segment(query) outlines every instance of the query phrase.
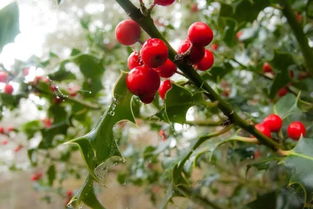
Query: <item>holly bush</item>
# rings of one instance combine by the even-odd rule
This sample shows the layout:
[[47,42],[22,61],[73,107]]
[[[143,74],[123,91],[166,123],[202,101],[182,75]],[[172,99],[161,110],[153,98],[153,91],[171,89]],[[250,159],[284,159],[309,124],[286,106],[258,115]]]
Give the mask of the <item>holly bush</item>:
[[[189,199],[192,208],[259,208],[278,209],[313,208],[313,130],[312,126],[313,110],[313,53],[312,49],[313,21],[313,0],[199,0],[171,1],[116,0],[109,2],[113,6],[103,11],[115,10],[115,16],[107,15],[108,27],[102,28],[92,23],[100,20],[96,14],[83,16],[79,21],[84,35],[81,41],[85,47],[71,49],[71,53],[66,58],[51,51],[46,57],[32,57],[26,61],[18,61],[9,69],[1,65],[0,79],[3,89],[0,95],[2,119],[8,121],[10,117],[20,117],[22,106],[30,105],[42,113],[43,117],[29,119],[13,127],[9,125],[0,128],[1,134],[10,140],[1,141],[2,147],[9,143],[15,143],[14,153],[26,149],[31,166],[40,168],[30,179],[46,190],[64,195],[64,189],[60,186],[63,181],[72,178],[85,179],[85,183],[74,192],[67,191],[68,208],[80,208],[82,204],[95,209],[100,209],[106,206],[97,199],[97,191],[106,184],[107,173],[115,173],[119,184],[133,184],[145,188],[156,208],[165,208],[179,197]],[[15,2],[0,10],[0,50],[19,33],[18,8]],[[7,166],[12,170],[21,169],[17,162]],[[128,57],[132,52],[137,56],[129,64]],[[169,69],[174,76],[161,74]],[[15,141],[16,136],[24,136],[25,140]],[[127,21],[117,27],[115,36],[115,27],[123,20]],[[158,93],[160,74],[162,83]],[[161,65],[168,59],[168,66]],[[55,3],[62,7],[61,0]]]

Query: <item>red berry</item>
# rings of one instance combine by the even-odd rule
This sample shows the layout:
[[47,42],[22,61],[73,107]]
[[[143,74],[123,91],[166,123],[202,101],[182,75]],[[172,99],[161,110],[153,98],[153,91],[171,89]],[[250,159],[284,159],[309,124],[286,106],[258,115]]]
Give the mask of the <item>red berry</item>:
[[4,128],[2,127],[0,127],[0,134],[4,134],[5,132]]
[[189,40],[185,40],[180,46],[177,51],[178,54],[184,54],[188,52],[189,50],[189,54],[187,56],[188,60],[193,64],[195,64],[201,61],[202,58],[204,57],[205,51],[204,47],[199,47],[192,45],[192,44]]
[[261,124],[256,124],[255,127],[258,131],[271,138],[271,133],[270,129],[266,126],[264,124],[260,123]]
[[284,87],[278,90],[278,96],[281,97],[285,96],[288,92],[288,89],[285,87]]
[[13,86],[9,84],[6,84],[4,88],[4,93],[7,94],[12,94],[14,89],[13,90]]
[[2,140],[0,144],[2,145],[6,145],[10,142],[6,139],[5,139],[3,140]]
[[42,120],[42,122],[45,128],[50,128],[52,124],[52,120],[50,118],[46,118]]
[[67,192],[66,190],[66,195],[68,198],[72,198],[74,193],[73,192],[72,190],[68,190]]
[[193,12],[195,13],[199,11],[198,4],[197,3],[193,3],[191,6],[191,10],[190,8],[191,12]]
[[50,85],[50,89],[53,93],[54,92],[58,91],[58,87],[55,85]]
[[264,73],[272,73],[273,72],[272,67],[268,62],[266,62],[264,63],[262,68]]
[[34,173],[31,177],[31,181],[37,181],[41,179],[43,175],[43,173],[41,172],[36,172],[38,173]]
[[57,96],[53,98],[53,102],[56,104],[60,104],[65,100],[61,97]]
[[7,82],[8,78],[8,73],[3,71],[0,71],[0,82]]
[[139,96],[140,99],[143,103],[147,104],[151,103],[154,99],[155,93],[152,94],[142,95]]
[[128,58],[128,67],[130,70],[138,66],[141,66],[143,64],[141,60],[140,56],[138,52],[132,52]]
[[287,129],[288,136],[293,139],[296,140],[298,140],[301,136],[305,136],[306,132],[306,129],[303,123],[299,121],[295,121],[291,123],[290,123]]
[[167,59],[167,60],[164,64],[157,68],[154,68],[154,70],[158,73],[160,77],[167,78],[171,77],[176,72],[177,68],[175,64],[169,59]]
[[165,6],[171,5],[175,0],[154,0],[154,3],[158,5]]
[[203,71],[208,70],[214,63],[214,56],[212,52],[208,50],[205,50],[205,54],[203,58],[202,58],[200,62],[195,65],[196,69]]
[[210,27],[206,24],[202,22],[195,22],[189,27],[188,32],[188,36],[190,41],[195,45],[203,47],[207,45],[212,41],[213,37],[213,32]]
[[275,114],[271,114],[267,116],[263,121],[263,125],[267,126],[270,130],[271,131],[276,132],[280,130],[282,126],[282,122],[283,122],[281,118],[279,118],[281,117]]
[[15,128],[11,126],[7,127],[6,131],[7,133],[11,132],[15,130]]
[[167,136],[164,130],[160,130],[159,132],[160,138],[161,136],[162,141],[166,141],[167,137]]
[[69,96],[73,97],[77,96],[79,89],[79,87],[73,88],[75,87],[69,87],[67,91],[68,91]]
[[15,152],[19,152],[24,146],[23,145],[19,145],[17,146],[12,150]]
[[211,45],[211,49],[214,51],[216,51],[219,47],[220,46],[216,43],[215,43]]
[[116,26],[115,33],[116,38],[121,44],[126,45],[131,45],[135,43],[139,40],[141,32],[140,26],[134,21],[130,19],[128,19],[121,22]]
[[159,94],[162,99],[164,100],[167,92],[170,88],[171,90],[172,85],[170,80],[166,80],[162,82],[158,91]]
[[128,74],[126,79],[126,83],[129,90],[134,94],[140,97],[143,102],[151,100],[152,102],[155,93],[156,93],[159,87],[160,83],[160,78],[158,74],[153,69],[149,68],[146,66],[139,66],[137,67],[132,69]]
[[238,31],[236,34],[236,38],[239,40],[243,34],[243,32],[242,31]]
[[144,43],[140,51],[140,55],[144,64],[149,67],[154,68],[161,66],[167,60],[168,56],[168,49],[166,45],[162,40],[155,38],[150,38]]

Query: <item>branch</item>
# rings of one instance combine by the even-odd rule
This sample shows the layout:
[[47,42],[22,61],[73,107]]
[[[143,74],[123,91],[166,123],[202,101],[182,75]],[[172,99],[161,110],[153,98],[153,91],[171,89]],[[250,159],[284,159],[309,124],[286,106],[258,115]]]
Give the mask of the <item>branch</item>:
[[176,52],[158,30],[154,24],[153,20],[150,15],[146,15],[142,14],[140,10],[136,7],[128,0],[116,0],[117,3],[124,9],[128,16],[138,23],[150,36],[154,38],[158,38],[162,40],[167,44],[169,51],[169,57],[185,75],[196,87],[205,91],[205,95],[213,102],[217,102],[218,108],[228,117],[229,121],[235,124],[240,127],[254,136],[263,144],[269,147],[274,150],[279,149],[280,145],[272,139],[268,137],[257,131],[254,127],[254,125],[249,123],[242,118],[236,113],[231,105],[221,98],[219,94],[214,91],[200,76],[193,67],[183,60],[176,60],[177,54]]
[[313,52],[311,48],[310,48],[308,44],[308,40],[303,31],[303,29],[296,19],[294,12],[291,7],[287,0],[280,0],[280,4],[282,7],[282,11],[283,15],[287,18],[287,21],[291,28],[297,40],[303,55],[305,63],[307,68],[306,70],[312,75],[313,75]]

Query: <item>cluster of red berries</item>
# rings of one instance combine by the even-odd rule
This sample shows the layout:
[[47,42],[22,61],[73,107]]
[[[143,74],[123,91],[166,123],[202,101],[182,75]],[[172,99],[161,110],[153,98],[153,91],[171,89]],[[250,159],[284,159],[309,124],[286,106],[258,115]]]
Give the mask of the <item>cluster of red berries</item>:
[[[283,122],[283,121],[280,116],[279,116],[275,114],[270,114],[260,123],[255,125],[255,128],[262,133],[267,136],[271,138],[272,137],[271,132],[277,132],[281,129]],[[287,131],[288,137],[292,139],[298,141],[301,136],[305,136],[306,132],[306,129],[303,123],[299,121],[295,121],[291,123],[290,123],[287,129]]]
[[5,83],[6,83],[3,89],[3,93],[8,94],[12,94],[14,90],[13,86],[11,84],[7,83],[9,79],[9,77],[8,73],[4,71],[0,71],[0,82]]
[[[167,79],[174,75],[177,70],[176,65],[168,57],[168,47],[161,39],[155,38],[149,38],[142,46],[139,52],[135,51],[131,53],[128,59],[128,67],[130,71],[127,76],[126,81],[128,89],[135,95],[137,95],[143,103],[151,103],[158,91],[160,96],[164,100],[167,91],[171,88],[171,80],[165,80],[160,84],[161,78]],[[208,69],[213,65],[214,59],[213,53],[205,48],[213,39],[213,33],[209,26],[201,22],[196,22],[190,26],[188,33],[188,37],[178,49],[178,53],[189,61],[190,63],[195,65],[195,68],[203,71]],[[123,21],[118,24],[115,30],[116,39],[123,45],[132,45],[139,41],[141,30],[139,25],[134,21],[129,19]]]

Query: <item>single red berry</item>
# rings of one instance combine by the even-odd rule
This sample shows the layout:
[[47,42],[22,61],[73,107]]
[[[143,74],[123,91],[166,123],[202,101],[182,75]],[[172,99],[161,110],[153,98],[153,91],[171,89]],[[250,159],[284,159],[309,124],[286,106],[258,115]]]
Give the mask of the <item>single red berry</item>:
[[171,5],[175,0],[154,0],[154,3],[158,5],[165,6]]
[[42,122],[45,128],[50,128],[52,124],[52,120],[50,118],[46,118],[42,120]]
[[303,19],[303,17],[300,12],[296,12],[295,16],[297,21],[299,22],[297,23],[301,23]]
[[66,191],[66,195],[68,198],[72,198],[74,194],[72,190],[68,190]]
[[13,86],[9,84],[6,84],[4,87],[4,93],[7,94],[12,94],[14,90]]
[[17,146],[12,150],[15,152],[19,152],[24,146],[23,145],[19,145]]
[[31,177],[31,181],[37,181],[41,179],[43,175],[43,173],[41,172],[36,172],[38,173],[34,173]]
[[14,127],[10,126],[6,128],[6,132],[8,133],[14,131],[16,129]]
[[258,131],[271,138],[271,133],[270,129],[266,126],[264,124],[260,123],[261,124],[256,124],[255,127]]
[[162,141],[166,141],[167,137],[167,136],[164,130],[160,130],[159,132],[160,138],[161,136]]
[[204,47],[199,47],[192,45],[192,44],[189,40],[185,40],[179,47],[177,51],[178,54],[183,55],[181,54],[186,54],[187,59],[193,64],[195,64],[201,61],[202,58],[204,57],[205,51]]
[[288,74],[290,78],[294,78],[294,72],[295,71],[291,70],[287,72],[289,73]]
[[121,22],[116,26],[115,30],[115,34],[116,38],[121,44],[126,45],[131,45],[135,43],[139,40],[141,32],[140,26],[133,20],[129,19],[128,19]]
[[168,49],[166,45],[162,40],[155,38],[150,38],[144,43],[140,51],[140,55],[142,60],[145,65],[149,67],[154,68],[161,66],[167,60],[168,56]]
[[60,104],[65,100],[61,97],[57,96],[53,98],[53,102],[56,104]]
[[212,41],[213,37],[213,32],[211,28],[206,24],[202,22],[195,22],[189,27],[188,32],[188,37],[190,41],[191,41],[193,45],[197,45],[198,46],[203,47],[207,45]]
[[50,89],[53,93],[54,92],[58,91],[58,87],[55,85],[50,85]]
[[256,159],[260,158],[262,154],[261,153],[259,150],[256,150],[254,153],[253,158]]
[[158,91],[159,94],[162,99],[164,100],[167,92],[170,88],[171,90],[172,85],[170,80],[166,80],[162,82]]
[[203,58],[202,58],[200,62],[195,65],[196,69],[203,71],[208,70],[214,63],[214,56],[212,52],[208,50],[205,50],[205,54]]
[[7,82],[8,78],[8,73],[3,71],[0,71],[0,82]]
[[284,88],[279,89],[277,94],[278,94],[279,97],[283,97],[284,96],[288,93],[288,89],[286,87],[282,87]]
[[236,37],[239,41],[240,39],[243,34],[243,32],[241,31],[239,31],[236,33]]
[[282,121],[281,117],[275,114],[271,114],[267,116],[263,121],[263,125],[267,126],[270,130],[270,131],[277,132],[281,129],[283,121]]
[[141,66],[143,64],[140,57],[139,53],[134,51],[135,52],[132,52],[128,58],[128,66],[129,70],[130,70],[138,66]]
[[176,72],[177,68],[175,64],[169,59],[167,59],[167,60],[164,64],[157,68],[154,68],[154,70],[158,73],[160,77],[167,78],[171,77]]
[[129,90],[134,94],[138,96],[143,100],[147,101],[152,99],[153,100],[154,95],[157,91],[159,87],[160,83],[160,78],[158,74],[152,69],[146,66],[140,66],[133,68],[128,74],[126,79],[126,83]]
[[10,142],[6,139],[5,139],[1,141],[1,145],[6,145]]
[[4,134],[5,132],[4,128],[2,127],[0,127],[0,134]]
[[72,97],[73,97],[77,96],[79,89],[79,87],[70,87],[66,90],[68,91],[68,95]]
[[218,50],[219,46],[219,44],[215,43],[211,45],[211,49],[214,51]]
[[191,6],[190,11],[191,9],[191,12],[195,13],[199,11],[198,4],[197,3],[193,3]]
[[262,67],[264,73],[272,73],[273,72],[272,67],[268,62],[265,62]]
[[295,121],[291,123],[290,123],[287,129],[288,136],[293,139],[298,141],[301,136],[305,136],[306,132],[306,129],[303,123],[299,121]]
[[153,94],[141,95],[140,94],[139,98],[143,103],[147,104],[151,103],[154,99],[155,93],[151,93]]

